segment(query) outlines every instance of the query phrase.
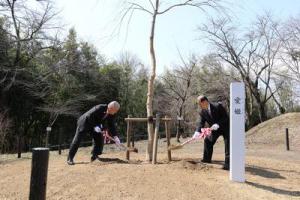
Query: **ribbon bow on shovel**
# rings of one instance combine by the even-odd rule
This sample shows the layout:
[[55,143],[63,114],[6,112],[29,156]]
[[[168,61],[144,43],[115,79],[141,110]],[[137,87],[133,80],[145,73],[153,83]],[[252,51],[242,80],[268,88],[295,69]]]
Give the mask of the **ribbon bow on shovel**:
[[173,145],[169,146],[168,150],[169,149],[170,150],[174,150],[183,148],[183,146],[197,140],[200,140],[201,138],[205,139],[205,138],[210,136],[212,132],[212,129],[210,128],[201,128],[201,133],[196,137],[194,137],[182,143],[177,145]]
[[105,143],[110,143],[110,141],[113,141],[119,148],[120,149],[124,151],[128,151],[138,153],[138,149],[133,147],[126,147],[124,144],[120,143],[119,139],[117,138],[118,141],[116,141],[116,139],[109,135],[108,131],[106,129],[105,130],[101,124],[100,126],[98,126],[94,127],[94,131],[100,134],[103,134],[103,138]]

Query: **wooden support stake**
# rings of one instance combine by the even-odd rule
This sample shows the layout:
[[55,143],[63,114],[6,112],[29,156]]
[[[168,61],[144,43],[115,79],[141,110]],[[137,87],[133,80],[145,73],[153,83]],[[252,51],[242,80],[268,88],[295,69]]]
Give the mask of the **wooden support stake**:
[[47,178],[48,170],[49,152],[49,148],[34,148],[32,152],[32,166],[31,171],[30,190],[29,199],[32,200],[45,200],[46,198],[46,192]]
[[130,131],[132,132],[131,137],[132,147],[136,146],[135,145],[134,142],[135,138],[135,134],[134,131]]
[[152,164],[156,164],[157,162],[157,155],[158,141],[159,127],[160,119],[160,115],[158,114],[156,114],[155,132],[154,137],[153,145],[153,149]]
[[[170,162],[172,160],[171,157],[171,150],[169,149],[170,143],[170,126],[169,121],[165,121],[165,127],[166,137],[167,143],[167,147],[168,151],[167,149],[168,161]],[[164,117],[167,118],[167,117],[168,116]]]
[[[125,118],[125,121],[140,122],[148,122],[148,118]],[[171,121],[173,119],[169,118],[162,118],[161,121],[166,121],[164,120],[168,121]],[[157,120],[155,119],[157,118],[153,118],[153,121]]]
[[[130,127],[131,129],[130,125],[131,127],[131,122],[129,121],[127,121],[127,134],[126,132],[127,136],[127,139],[126,137],[127,141],[127,146],[129,149],[130,145]],[[126,159],[129,160],[130,158],[130,152],[128,149],[126,152]],[[130,115],[128,115],[128,118],[130,118]]]

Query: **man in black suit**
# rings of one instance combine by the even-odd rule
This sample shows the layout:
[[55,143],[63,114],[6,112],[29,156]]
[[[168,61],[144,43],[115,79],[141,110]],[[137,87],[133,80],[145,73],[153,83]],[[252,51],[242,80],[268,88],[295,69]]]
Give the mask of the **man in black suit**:
[[217,104],[209,102],[206,96],[199,96],[197,99],[199,105],[201,109],[200,115],[201,119],[199,123],[196,131],[193,137],[198,137],[201,131],[201,128],[204,128],[206,122],[210,126],[212,130],[212,134],[204,139],[204,150],[202,162],[207,163],[211,163],[212,156],[213,152],[213,147],[217,140],[220,135],[222,135],[224,139],[225,149],[225,162],[223,166],[223,170],[229,170],[229,162],[230,158],[229,149],[230,151],[229,142],[229,118],[227,113],[225,109],[222,104],[218,103]]
[[101,130],[96,130],[99,129],[99,125],[103,125],[106,123],[108,129],[110,133],[114,139],[116,144],[119,145],[120,141],[117,135],[115,124],[114,116],[118,111],[120,107],[119,103],[115,101],[111,101],[108,105],[102,104],[95,106],[81,116],[79,118],[77,122],[77,127],[75,135],[71,144],[67,161],[68,165],[74,165],[73,159],[79,147],[80,142],[85,134],[89,133],[92,135],[94,142],[93,148],[91,154],[92,154],[91,161],[98,159],[100,158],[97,156],[102,154],[104,139]]

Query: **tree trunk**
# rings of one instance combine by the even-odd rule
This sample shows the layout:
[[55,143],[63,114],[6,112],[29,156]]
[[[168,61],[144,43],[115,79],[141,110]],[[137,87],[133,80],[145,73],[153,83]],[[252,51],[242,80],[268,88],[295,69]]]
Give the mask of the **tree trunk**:
[[181,130],[181,120],[178,120],[177,118],[177,123],[176,138],[177,142],[180,142]]
[[261,100],[257,100],[258,105],[259,107],[259,111],[260,121],[263,122],[267,120],[267,117],[265,109],[265,103],[260,101]]
[[184,101],[183,102],[180,107],[179,110],[179,116],[176,116],[180,118],[178,119],[177,120],[177,127],[176,138],[177,142],[180,142],[180,135],[181,137],[183,133],[181,125],[182,115],[183,115],[182,113]]
[[245,95],[245,99],[246,105],[245,103],[246,113],[247,114],[246,117],[247,117],[246,120],[246,130],[248,130],[250,123],[250,115],[251,117],[250,112],[250,105],[251,107],[249,99],[249,95],[247,91],[247,88],[246,90]]
[[272,93],[272,97],[274,101],[278,107],[280,112],[280,114],[284,114],[286,110],[282,105],[275,97]]
[[148,130],[148,145],[146,153],[146,161],[152,161],[153,143],[154,136],[153,119],[152,121],[153,115],[153,106],[154,86],[154,82],[156,74],[156,59],[154,47],[154,41],[155,25],[158,8],[159,4],[159,0],[156,0],[156,6],[152,19],[151,31],[150,38],[150,51],[152,67],[152,71],[148,81],[148,85],[147,102],[146,104],[147,110],[148,124],[147,122]]
[[259,111],[260,122],[263,122],[267,120],[267,117],[265,109],[266,102],[264,101],[262,101],[260,92],[257,84],[254,83],[249,79],[248,85],[249,83],[249,88],[256,101],[258,105]]

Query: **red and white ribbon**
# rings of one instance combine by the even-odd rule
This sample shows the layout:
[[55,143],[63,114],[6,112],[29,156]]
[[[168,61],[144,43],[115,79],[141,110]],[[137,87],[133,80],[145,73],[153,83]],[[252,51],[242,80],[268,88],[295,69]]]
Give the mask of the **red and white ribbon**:
[[109,134],[107,130],[103,130],[105,131],[102,131],[104,139],[104,144],[109,144],[111,142],[110,138],[108,134]]
[[209,136],[210,136],[212,132],[211,128],[201,128],[201,132],[199,136],[195,138],[192,138],[188,140],[181,144],[184,145],[187,143],[189,143],[193,141],[198,140],[202,138],[204,139]]
[[208,136],[210,136],[212,132],[211,128],[201,128],[201,133],[199,137],[199,138],[203,138],[204,139]]

